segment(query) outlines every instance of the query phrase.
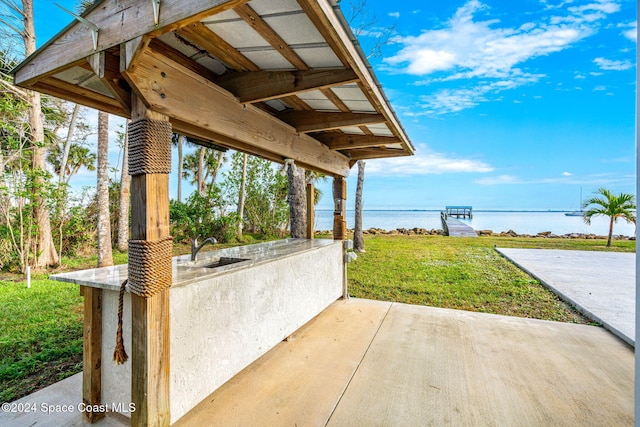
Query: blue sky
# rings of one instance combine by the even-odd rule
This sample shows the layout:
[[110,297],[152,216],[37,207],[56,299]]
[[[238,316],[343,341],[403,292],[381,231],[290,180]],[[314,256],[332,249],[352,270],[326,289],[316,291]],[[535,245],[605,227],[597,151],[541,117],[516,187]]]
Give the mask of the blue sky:
[[[397,2],[368,0],[366,14],[376,23],[365,28],[359,38],[366,53],[386,31],[389,37],[379,56],[369,58],[377,76],[416,149],[414,157],[367,161],[364,199],[365,209],[438,209],[455,204],[473,205],[477,209],[578,209],[581,187],[585,198],[601,186],[615,191],[635,193],[635,98],[636,76],[636,2],[631,0],[492,0]],[[36,0],[36,30],[41,44],[71,21],[48,0]],[[320,203],[320,208],[332,208],[329,184],[318,185],[327,194]],[[356,172],[355,167],[348,181],[350,202],[352,206]],[[348,17],[350,0],[341,0]],[[61,0],[62,5],[71,8],[77,2]]]

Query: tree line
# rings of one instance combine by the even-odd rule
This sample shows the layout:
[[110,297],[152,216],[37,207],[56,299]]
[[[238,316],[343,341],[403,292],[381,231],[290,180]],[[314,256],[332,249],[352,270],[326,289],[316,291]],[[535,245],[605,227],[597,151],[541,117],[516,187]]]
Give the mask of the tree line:
[[[120,146],[119,177],[109,175],[109,114],[99,111],[97,130],[92,129],[87,123],[84,107],[14,86],[9,72],[22,60],[36,51],[33,0],[0,0],[5,12],[0,15],[0,101],[0,163],[3,173],[0,179],[0,270],[24,271],[27,266],[38,268],[58,266],[62,256],[84,255],[97,249],[98,266],[112,265],[112,247],[126,252],[129,229],[129,177],[127,171],[127,129],[119,133],[116,143]],[[306,237],[306,183],[325,177],[294,166],[278,171],[271,162],[245,154],[193,145],[199,143],[181,135],[173,135],[173,142],[178,154],[178,180],[177,199],[170,202],[170,212],[174,238],[179,241],[202,235],[213,236],[222,242],[242,238],[243,231],[265,235],[283,235],[288,228],[292,237]],[[71,191],[71,178],[82,170],[95,171],[97,175],[97,190],[85,189],[79,193]],[[366,1],[356,0],[351,6],[355,16],[366,17]],[[359,162],[358,206],[360,210],[364,162]],[[197,189],[183,200],[182,189],[183,179]],[[78,14],[92,6],[93,0],[78,0]],[[87,141],[88,137],[97,131],[97,151],[93,152]],[[356,222],[356,247],[362,245],[361,220]],[[190,147],[193,152],[183,156],[185,147]],[[225,162],[229,165],[228,171],[220,173]],[[314,203],[322,196],[316,190]]]
[[[1,76],[0,97],[0,161],[3,173],[0,179],[0,268],[14,271],[23,270],[29,265],[35,267],[56,266],[62,256],[87,255],[97,250],[111,253],[113,247],[126,252],[129,232],[129,180],[126,157],[128,141],[126,129],[119,132],[116,142],[120,150],[118,165],[110,168],[108,161],[108,114],[99,112],[96,153],[88,143],[89,136],[97,131],[87,124],[86,108],[43,95],[41,99],[42,139],[37,140],[29,111],[34,108],[24,90],[13,86],[8,72],[17,64],[5,50],[0,55]],[[174,135],[173,140],[179,156],[178,198],[170,202],[171,233],[177,241],[194,238],[198,235],[215,236],[221,243],[242,238],[242,231],[268,236],[283,235],[289,223],[288,179],[269,161],[242,153],[202,147],[182,135]],[[71,191],[72,177],[83,170],[97,171],[97,189],[87,188],[80,192]],[[182,200],[182,181],[195,185],[195,190]],[[40,243],[47,233],[52,249],[48,257],[42,253],[44,246]],[[110,265],[109,255],[99,256],[99,265]],[[38,214],[39,207],[43,208],[47,215]],[[183,155],[184,146],[192,153]]]

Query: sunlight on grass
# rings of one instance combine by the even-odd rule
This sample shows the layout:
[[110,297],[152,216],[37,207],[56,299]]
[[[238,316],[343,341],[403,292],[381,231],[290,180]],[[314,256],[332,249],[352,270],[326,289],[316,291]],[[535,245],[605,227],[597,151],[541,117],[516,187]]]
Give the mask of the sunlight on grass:
[[77,285],[68,284],[46,280],[34,280],[29,290],[24,282],[0,282],[0,310],[3,314],[0,318],[0,402],[11,401],[52,382],[57,381],[82,370],[82,299]]
[[[367,236],[365,246],[366,252],[348,267],[349,287],[350,295],[355,297],[424,305],[565,322],[588,323],[583,317],[532,278],[497,253],[492,246],[547,247],[595,250],[607,242],[586,240],[477,238],[453,238],[442,236]],[[625,243],[619,249],[632,251],[635,247],[635,242]]]

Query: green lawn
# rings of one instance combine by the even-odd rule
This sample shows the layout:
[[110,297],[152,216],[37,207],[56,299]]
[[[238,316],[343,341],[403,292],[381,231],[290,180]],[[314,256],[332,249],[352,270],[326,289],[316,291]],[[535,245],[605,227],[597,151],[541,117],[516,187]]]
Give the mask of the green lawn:
[[[443,236],[376,236],[366,236],[365,243],[366,253],[360,254],[357,260],[348,265],[349,294],[355,297],[433,306],[566,322],[589,323],[583,317],[532,278],[494,251],[494,245],[502,247],[548,248],[585,250],[606,250],[606,241],[600,240],[483,237],[473,238],[454,238]],[[635,251],[635,241],[616,241],[614,248],[608,250]]]
[[[455,238],[440,236],[366,236],[366,252],[348,266],[350,294],[355,297],[402,302],[568,322],[589,323],[536,281],[525,274],[495,252],[494,245],[505,247],[532,247],[586,250],[614,250],[635,252],[635,241],[615,241],[613,249],[606,249],[604,240],[499,238],[495,237]],[[82,302],[78,286],[49,280],[43,274],[34,276],[31,289],[27,289],[25,283],[14,280],[0,281],[0,402],[12,401],[82,370]],[[67,270],[95,267],[95,258],[64,260]],[[174,254],[189,252],[188,245],[175,245]],[[126,263],[126,254],[114,253],[115,263]]]
[[0,402],[11,401],[82,370],[82,299],[79,294],[79,286],[41,279],[32,281],[32,286],[29,290],[24,282],[0,282],[0,371]]

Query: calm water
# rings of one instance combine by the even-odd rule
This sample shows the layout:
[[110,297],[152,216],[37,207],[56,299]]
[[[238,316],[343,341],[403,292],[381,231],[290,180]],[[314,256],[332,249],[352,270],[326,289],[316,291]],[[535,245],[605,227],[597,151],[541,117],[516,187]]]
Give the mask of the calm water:
[[[563,212],[517,212],[495,211],[474,211],[474,218],[470,220],[463,220],[477,230],[488,229],[498,232],[512,230],[520,234],[536,234],[540,232],[550,231],[555,234],[560,235],[574,233],[591,233],[601,235],[608,234],[608,218],[602,217],[594,217],[590,226],[585,224],[581,217],[566,217]],[[400,228],[412,228],[417,227],[429,229],[441,229],[440,211],[382,211],[364,210],[363,215],[363,226],[365,230],[373,227],[388,230]],[[316,230],[331,230],[333,226],[333,211],[327,210],[317,210],[316,215]],[[613,234],[631,236],[635,235],[635,225],[620,220],[614,225]],[[354,228],[354,211],[347,211],[347,227]]]

